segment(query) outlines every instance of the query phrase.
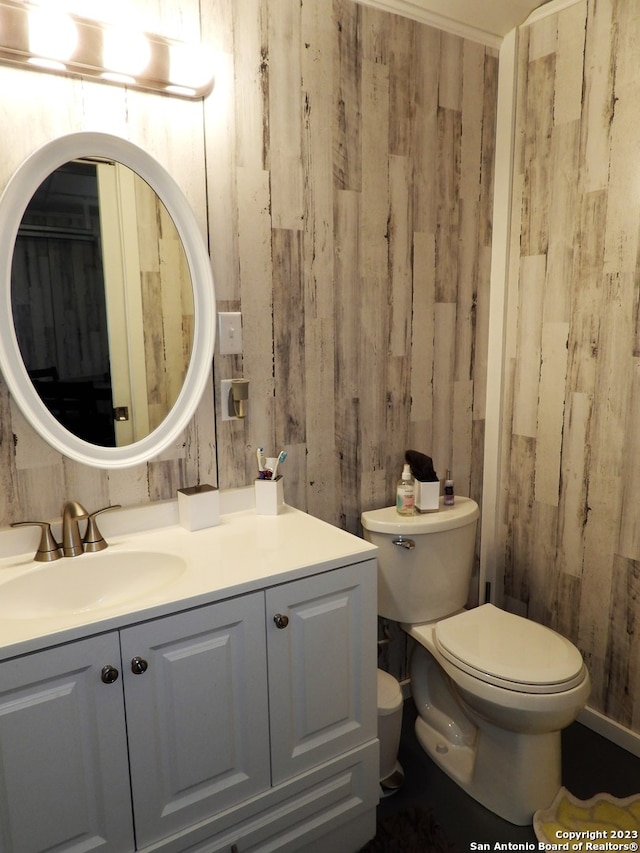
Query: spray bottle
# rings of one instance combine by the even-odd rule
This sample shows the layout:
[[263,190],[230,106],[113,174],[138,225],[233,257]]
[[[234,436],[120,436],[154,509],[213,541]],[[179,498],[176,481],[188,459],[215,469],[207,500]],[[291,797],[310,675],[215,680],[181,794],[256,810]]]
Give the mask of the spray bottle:
[[396,507],[398,514],[407,516],[414,514],[415,500],[415,483],[409,463],[404,463],[402,475],[397,485],[396,502]]

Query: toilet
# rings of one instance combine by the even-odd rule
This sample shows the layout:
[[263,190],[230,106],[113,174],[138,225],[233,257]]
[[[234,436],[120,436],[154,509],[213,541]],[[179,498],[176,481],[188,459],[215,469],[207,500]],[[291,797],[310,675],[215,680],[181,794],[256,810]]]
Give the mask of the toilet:
[[482,805],[515,825],[531,824],[534,812],[550,805],[561,786],[561,730],[572,723],[585,706],[590,690],[590,678],[579,651],[570,641],[546,627],[488,604],[465,610],[473,564],[479,507],[472,499],[456,496],[455,504],[431,513],[399,516],[394,506],[363,512],[361,517],[365,538],[378,547],[378,615],[399,622],[403,630],[416,641],[410,663],[411,690],[418,714],[414,730],[423,749],[454,781]]

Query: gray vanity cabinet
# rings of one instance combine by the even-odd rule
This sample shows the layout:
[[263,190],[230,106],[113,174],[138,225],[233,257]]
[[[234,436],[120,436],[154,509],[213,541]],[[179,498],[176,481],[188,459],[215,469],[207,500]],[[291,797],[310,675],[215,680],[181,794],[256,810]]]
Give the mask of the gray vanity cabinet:
[[[368,563],[266,589],[267,642],[271,720],[271,760],[273,784],[281,783],[331,758],[344,754],[377,735],[376,681],[375,676],[377,642],[371,637],[377,621],[368,615],[376,610],[375,567],[370,573],[373,577],[373,585],[366,575]],[[278,628],[280,615],[287,619],[286,627]]]
[[138,847],[142,848],[269,788],[269,725],[264,620],[264,594],[259,592],[128,628],[121,632],[124,687],[127,713],[133,806]]
[[173,614],[134,624],[0,663],[0,853],[133,853],[169,853],[260,850],[319,851],[358,850],[372,833],[378,794],[375,676],[375,561],[369,560]]
[[102,667],[109,667],[103,676],[108,681],[120,666],[118,633],[110,633],[3,662],[0,666],[0,850],[4,853],[43,853],[47,851],[99,851],[103,853],[122,853],[135,850],[129,787],[125,716],[121,681],[106,683],[102,681]]

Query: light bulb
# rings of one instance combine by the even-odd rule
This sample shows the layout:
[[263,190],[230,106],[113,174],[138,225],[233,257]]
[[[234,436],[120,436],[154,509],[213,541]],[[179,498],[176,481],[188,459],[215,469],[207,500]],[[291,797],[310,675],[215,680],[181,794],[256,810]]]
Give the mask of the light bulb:
[[29,50],[35,57],[64,62],[71,58],[77,46],[78,34],[76,26],[72,19],[65,13],[39,8],[29,11],[28,25],[29,41]]
[[149,41],[144,34],[127,30],[119,27],[107,27],[103,33],[103,66],[108,70],[117,74],[133,77],[140,76],[149,63],[151,52]]
[[212,79],[213,56],[211,51],[202,46],[198,47],[185,44],[172,44],[169,48],[170,65],[169,74],[170,81],[174,86],[187,87],[197,90],[207,85]]

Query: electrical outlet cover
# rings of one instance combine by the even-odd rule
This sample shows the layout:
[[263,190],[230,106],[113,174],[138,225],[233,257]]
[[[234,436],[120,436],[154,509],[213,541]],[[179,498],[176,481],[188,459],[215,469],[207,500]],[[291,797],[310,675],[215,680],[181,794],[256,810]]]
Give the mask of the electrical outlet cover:
[[219,351],[221,355],[237,354],[241,354],[243,346],[242,331],[242,316],[240,312],[218,312],[219,331],[218,329]]

